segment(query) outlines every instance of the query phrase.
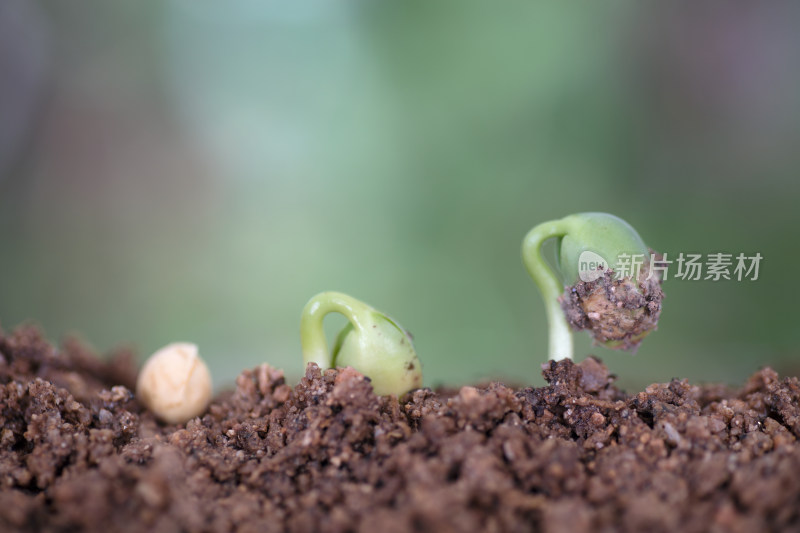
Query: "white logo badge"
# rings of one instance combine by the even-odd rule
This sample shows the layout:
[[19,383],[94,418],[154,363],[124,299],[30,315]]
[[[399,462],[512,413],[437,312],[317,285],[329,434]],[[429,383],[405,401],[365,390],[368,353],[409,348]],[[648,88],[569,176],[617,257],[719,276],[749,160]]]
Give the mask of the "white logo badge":
[[590,282],[602,277],[605,270],[609,268],[606,260],[598,254],[587,250],[580,253],[578,264],[578,270],[579,278],[584,282]]

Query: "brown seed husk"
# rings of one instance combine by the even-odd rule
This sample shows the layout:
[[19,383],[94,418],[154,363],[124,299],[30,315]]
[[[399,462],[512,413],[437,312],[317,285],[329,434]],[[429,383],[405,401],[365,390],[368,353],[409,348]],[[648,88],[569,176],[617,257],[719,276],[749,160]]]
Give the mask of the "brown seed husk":
[[649,265],[645,264],[635,278],[628,277],[617,279],[612,269],[606,269],[598,279],[588,282],[580,281],[572,286],[566,287],[560,301],[568,322],[574,330],[589,330],[596,343],[604,343],[608,347],[635,351],[647,333],[656,329],[661,310],[661,303],[664,296],[661,286],[661,277],[656,273],[649,277]]

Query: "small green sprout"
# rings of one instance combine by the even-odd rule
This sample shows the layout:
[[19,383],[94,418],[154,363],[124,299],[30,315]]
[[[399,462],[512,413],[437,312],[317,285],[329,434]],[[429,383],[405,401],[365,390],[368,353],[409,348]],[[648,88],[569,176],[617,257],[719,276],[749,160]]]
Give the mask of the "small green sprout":
[[[422,375],[421,364],[416,354],[410,334],[392,319],[361,301],[339,292],[323,292],[310,299],[302,313],[300,330],[304,364],[315,362],[323,369],[350,366],[370,378],[375,393],[379,395],[401,395],[422,385]],[[323,318],[333,311],[345,316],[349,322],[337,336],[333,349],[329,351],[323,328]]]
[[[635,350],[643,338],[656,327],[661,308],[661,278],[650,267],[651,252],[636,231],[624,220],[606,213],[581,213],[537,225],[524,238],[522,249],[523,261],[529,273],[540,289],[545,303],[549,327],[549,358],[556,360],[573,357],[573,347],[570,326],[575,329],[589,329],[595,341],[608,347]],[[560,280],[541,255],[542,243],[552,238],[557,239],[557,271],[564,279]],[[615,276],[611,265],[620,265],[624,258],[631,270],[622,276]]]

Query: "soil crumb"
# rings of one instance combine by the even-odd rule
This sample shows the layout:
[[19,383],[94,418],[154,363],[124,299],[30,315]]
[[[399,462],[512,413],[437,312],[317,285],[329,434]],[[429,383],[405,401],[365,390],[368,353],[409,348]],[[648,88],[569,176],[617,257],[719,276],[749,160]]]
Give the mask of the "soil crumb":
[[399,399],[374,396],[368,379],[351,369],[321,371],[312,363],[297,386],[286,384],[282,371],[265,365],[241,373],[234,389],[215,398],[206,413],[184,425],[164,426],[138,404],[131,392],[137,374],[131,354],[121,353],[104,362],[73,341],[54,349],[30,326],[0,337],[0,531],[195,532],[434,532],[735,531],[799,531],[800,519],[800,382],[763,368],[740,389],[691,385],[684,379],[653,385],[631,396],[614,387],[613,377],[599,360],[549,362],[542,366],[548,387],[513,389],[499,383],[447,392],[419,389]]
[[618,279],[612,269],[607,269],[597,279],[590,281],[578,281],[575,285],[566,287],[559,299],[569,324],[575,330],[588,330],[597,344],[603,344],[607,347],[635,351],[645,336],[656,328],[661,311],[664,294],[661,287],[661,277],[659,273],[649,274],[649,264],[643,266],[635,280],[627,277]]

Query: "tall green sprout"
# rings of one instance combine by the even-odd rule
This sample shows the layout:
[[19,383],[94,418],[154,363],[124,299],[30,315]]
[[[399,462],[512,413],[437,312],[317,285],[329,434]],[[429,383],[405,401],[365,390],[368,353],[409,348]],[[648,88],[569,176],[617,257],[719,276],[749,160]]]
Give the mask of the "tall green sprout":
[[[523,261],[529,273],[540,289],[545,305],[549,327],[549,358],[556,360],[574,357],[570,325],[579,329],[590,329],[596,340],[610,347],[635,348],[644,336],[655,327],[660,309],[660,278],[649,276],[645,280],[638,269],[619,279],[612,279],[613,268],[626,258],[641,258],[644,266],[649,266],[651,254],[648,248],[637,232],[624,220],[606,213],[581,213],[537,225],[524,238],[522,248]],[[550,239],[556,239],[557,257],[555,269],[547,264],[542,254],[542,245]]]

